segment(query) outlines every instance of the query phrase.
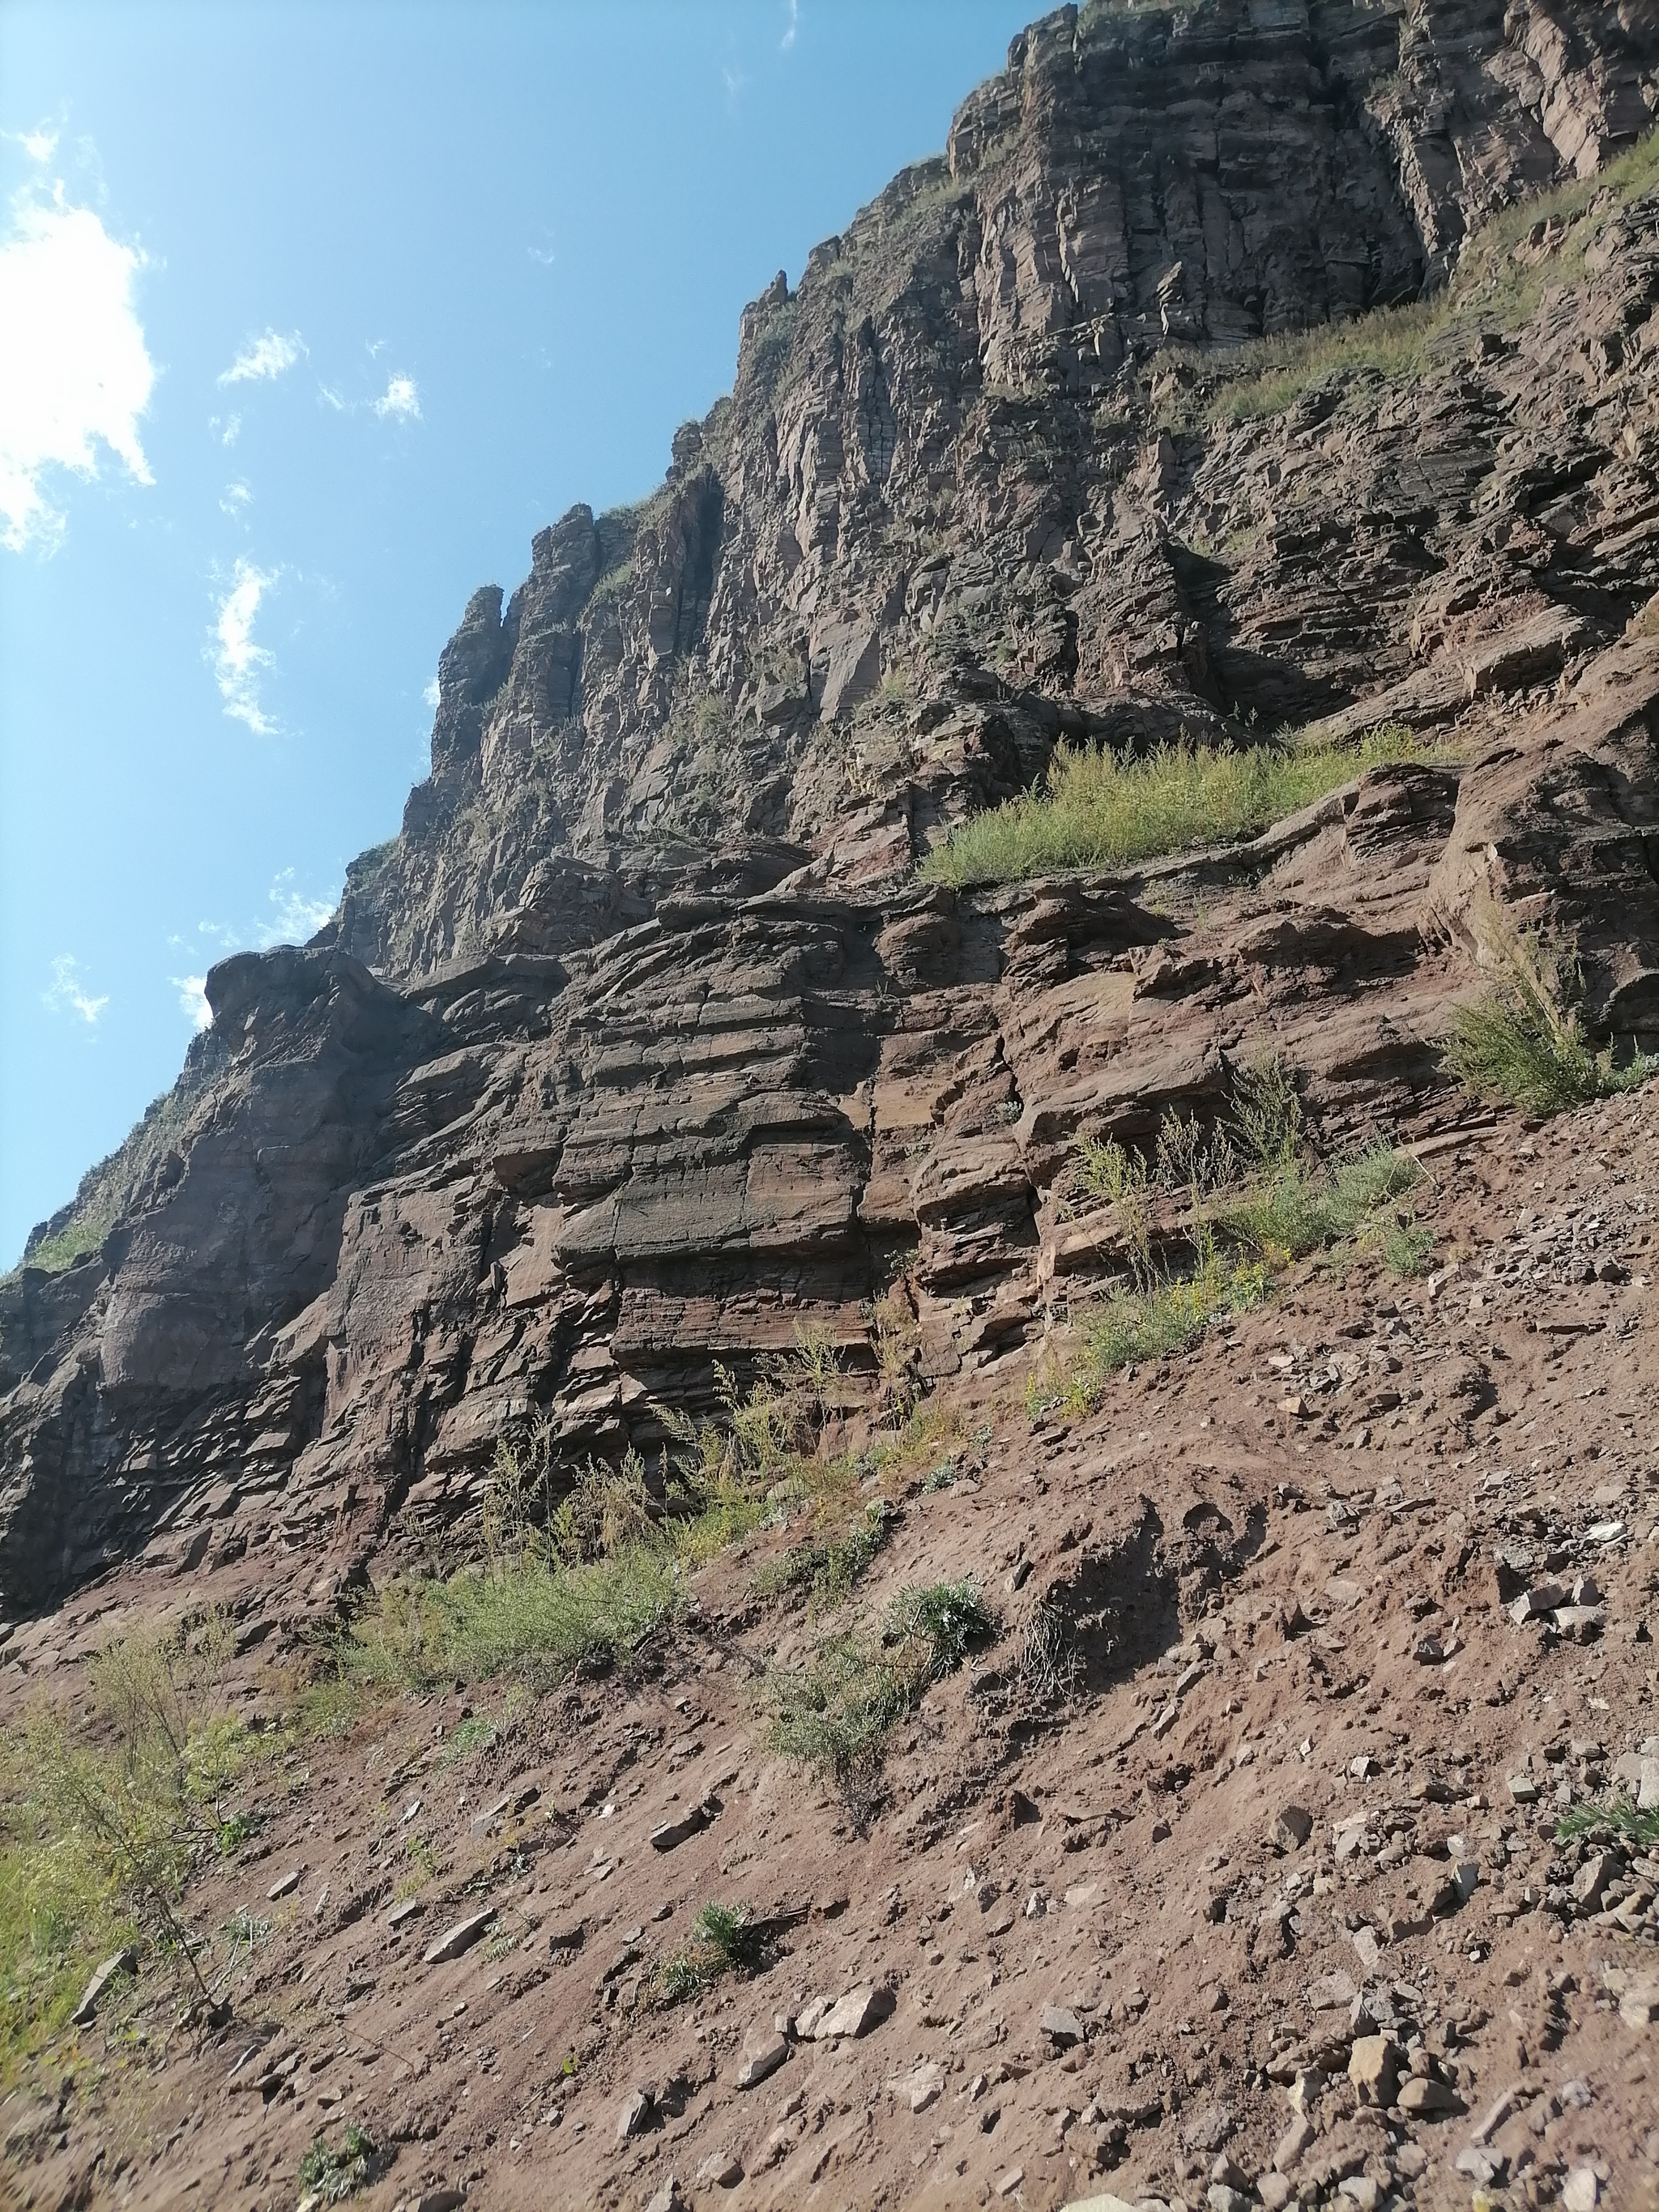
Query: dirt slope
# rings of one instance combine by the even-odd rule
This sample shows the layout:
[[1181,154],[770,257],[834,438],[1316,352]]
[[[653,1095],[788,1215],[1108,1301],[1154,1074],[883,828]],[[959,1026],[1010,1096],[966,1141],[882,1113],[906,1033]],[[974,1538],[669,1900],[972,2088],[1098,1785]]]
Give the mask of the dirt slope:
[[[668,2178],[695,2206],[1059,2205],[1109,2188],[1132,2202],[1458,2204],[1595,2201],[1638,2208],[1659,2199],[1659,1858],[1553,1840],[1563,1811],[1613,1791],[1619,1762],[1655,1753],[1659,1515],[1651,1398],[1659,1103],[1645,1094],[1527,1132],[1512,1119],[1425,1144],[1441,1267],[1403,1286],[1369,1260],[1305,1268],[1223,1341],[1127,1377],[1074,1426],[1028,1420],[1019,1353],[963,1386],[951,1486],[903,1483],[899,1527],[856,1595],[869,1607],[903,1585],[975,1575],[1005,1615],[1001,1639],[932,1691],[896,1745],[869,1826],[766,1748],[755,1679],[813,1632],[799,1603],[757,1596],[755,1572],[780,1538],[756,1539],[697,1577],[689,1613],[625,1671],[524,1705],[471,1751],[501,1692],[380,1707],[343,1743],[313,1747],[272,1793],[270,1826],[191,1908],[203,1926],[248,1906],[272,1925],[230,1986],[233,2021],[200,2043],[170,2026],[177,1996],[153,1971],[61,2053],[62,2105],[9,2107],[8,2183],[25,2203],[289,2205],[313,2136],[353,2118],[396,2157],[364,2202],[514,2206],[662,2203]],[[119,1626],[238,1595],[234,1566],[196,1579],[122,1570],[79,1608],[18,1632],[4,1695],[65,1694],[89,1651]],[[665,2009],[651,2002],[651,1972],[708,1902],[747,1903],[772,1926],[770,1963]],[[786,2016],[866,1988],[867,2032],[787,2045],[775,2073],[744,2090],[738,2069]],[[1037,1700],[1014,1664],[1021,1628],[1039,1603],[1057,1609],[1084,1663],[1069,1692]],[[279,1635],[248,1655],[239,1698],[273,1715],[285,1697]],[[446,1929],[479,1911],[496,1916],[459,1957],[423,1962]],[[392,1905],[412,1837],[424,1838],[413,1909]],[[1531,1589],[1569,1609],[1516,1623],[1511,1601]],[[643,2132],[618,2140],[630,2098],[653,2095]]]

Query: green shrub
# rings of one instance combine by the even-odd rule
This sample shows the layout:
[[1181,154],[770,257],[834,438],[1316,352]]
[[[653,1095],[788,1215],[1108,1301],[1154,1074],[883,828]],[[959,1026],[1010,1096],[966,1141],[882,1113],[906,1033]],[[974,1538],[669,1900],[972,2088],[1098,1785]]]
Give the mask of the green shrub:
[[1258,1254],[1272,1266],[1334,1244],[1370,1225],[1391,1201],[1410,1191],[1421,1179],[1421,1170],[1410,1156],[1380,1143],[1322,1173],[1293,1157],[1218,1208],[1214,1219],[1220,1232]]
[[325,2136],[319,2135],[301,2159],[297,2177],[301,2199],[307,2197],[326,2203],[337,2203],[357,2194],[378,2177],[386,2162],[372,2137],[355,2124],[348,2127],[339,2148],[331,2147]]
[[1120,866],[1196,848],[1244,840],[1333,791],[1374,764],[1427,757],[1426,749],[1401,724],[1384,724],[1354,744],[1202,748],[1183,741],[1141,756],[1063,745],[1057,749],[1042,786],[970,819],[923,860],[921,875],[960,887],[1012,881],[1060,871]]
[[668,2007],[701,1993],[728,1972],[752,1973],[764,1963],[767,1948],[763,1931],[747,1905],[730,1905],[713,1902],[702,1907],[694,1920],[690,1945],[663,1960],[653,1977],[648,1996],[657,2006]]
[[901,1593],[889,1607],[879,1638],[860,1626],[825,1638],[805,1668],[772,1671],[763,1693],[774,1712],[769,1741],[781,1753],[813,1767],[838,1790],[858,1819],[864,1820],[878,1799],[885,1741],[892,1729],[914,1709],[933,1683],[956,1669],[969,1650],[996,1638],[1000,1624],[969,1583],[932,1585]]
[[189,1633],[117,1639],[99,1654],[91,1668],[92,1711],[78,1717],[42,1705],[0,1739],[0,1983],[9,1999],[0,2012],[0,2080],[64,2025],[92,1963],[143,1935],[180,1971],[205,2011],[212,2006],[194,1942],[180,1920],[180,1903],[191,1875],[252,1832],[252,1817],[230,1802],[246,1769],[273,1753],[276,1740],[252,1736],[225,1706],[222,1687],[232,1647],[228,1622],[216,1613]]
[[1514,930],[1493,906],[1477,919],[1477,932],[1498,977],[1494,988],[1476,1003],[1457,1006],[1444,1060],[1452,1075],[1476,1097],[1543,1117],[1638,1086],[1659,1069],[1659,1059],[1638,1054],[1623,1066],[1615,1066],[1612,1048],[1594,1052],[1581,1034],[1575,1003],[1582,988],[1576,970],[1534,933]]
[[511,1670],[544,1686],[560,1682],[584,1667],[605,1666],[623,1661],[675,1611],[678,1599],[674,1559],[665,1549],[641,1545],[588,1564],[569,1565],[534,1556],[491,1572],[390,1585],[354,1620],[335,1651],[342,1671],[363,1681],[398,1688],[423,1688],[445,1680],[479,1682]]
[[872,1501],[838,1536],[814,1538],[794,1546],[757,1576],[757,1585],[764,1595],[775,1595],[793,1589],[806,1589],[817,1603],[829,1607],[844,1601],[887,1540],[897,1516],[893,1508],[884,1500]]

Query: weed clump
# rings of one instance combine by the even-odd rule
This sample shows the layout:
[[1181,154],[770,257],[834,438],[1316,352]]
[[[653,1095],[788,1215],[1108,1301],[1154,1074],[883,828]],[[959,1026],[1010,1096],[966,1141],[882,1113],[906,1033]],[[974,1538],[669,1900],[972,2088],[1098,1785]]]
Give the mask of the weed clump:
[[386,2160],[375,2142],[363,2130],[355,2124],[348,2127],[339,2147],[331,2146],[324,2136],[318,2136],[301,2159],[297,2175],[301,2203],[330,2203],[344,2201],[369,2185],[384,2169]]
[[776,1750],[815,1769],[837,1789],[858,1820],[866,1820],[878,1800],[885,1739],[937,1681],[959,1667],[969,1650],[994,1640],[1001,1624],[969,1581],[955,1584],[938,1583],[902,1592],[890,1605],[878,1635],[861,1626],[824,1638],[811,1662],[799,1670],[773,1670],[763,1692],[773,1711],[771,1741]]
[[727,1973],[751,1974],[764,1963],[767,1949],[765,1929],[747,1905],[729,1905],[713,1901],[702,1908],[694,1920],[690,1944],[663,1960],[652,1979],[649,1994],[655,2004],[665,2008],[702,1992]]
[[757,1585],[764,1595],[776,1595],[790,1590],[805,1590],[820,1607],[830,1607],[843,1601],[888,1539],[897,1517],[895,1509],[884,1499],[872,1502],[837,1537],[811,1539],[793,1547],[757,1577]]
[[[1242,1068],[1235,1080],[1231,1122],[1206,1133],[1195,1120],[1165,1115],[1152,1159],[1113,1139],[1080,1138],[1071,1176],[1072,1194],[1111,1206],[1127,1270],[1105,1297],[1081,1315],[1081,1351],[1066,1367],[1031,1379],[1026,1396],[1031,1415],[1087,1411],[1111,1376],[1133,1363],[1158,1360],[1188,1349],[1215,1322],[1258,1306],[1269,1293],[1274,1272],[1291,1261],[1352,1238],[1403,1275],[1421,1271],[1431,1243],[1401,1201],[1421,1180],[1421,1170],[1409,1156],[1381,1142],[1322,1168],[1310,1158],[1302,1106],[1292,1076],[1274,1056]],[[1189,1208],[1182,1237],[1191,1261],[1180,1268],[1153,1256],[1152,1194],[1184,1187]]]
[[1042,786],[971,818],[923,861],[921,875],[959,888],[1019,880],[1058,871],[1121,866],[1196,848],[1245,840],[1337,788],[1371,765],[1427,757],[1427,750],[1405,725],[1388,722],[1352,744],[1201,747],[1183,740],[1141,756],[1064,744],[1056,750]]
[[1532,932],[1512,930],[1493,907],[1480,918],[1477,927],[1496,977],[1494,988],[1476,1003],[1458,1006],[1445,1055],[1447,1067],[1471,1094],[1488,1103],[1514,1107],[1541,1118],[1638,1087],[1659,1070],[1659,1058],[1637,1054],[1623,1066],[1615,1064],[1612,1046],[1595,1052],[1582,1035],[1576,1006],[1583,986],[1576,969]]

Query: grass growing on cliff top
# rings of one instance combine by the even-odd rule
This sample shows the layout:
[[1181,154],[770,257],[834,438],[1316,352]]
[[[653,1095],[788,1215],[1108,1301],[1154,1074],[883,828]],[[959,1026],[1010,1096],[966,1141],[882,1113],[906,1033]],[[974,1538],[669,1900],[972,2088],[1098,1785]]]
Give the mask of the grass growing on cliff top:
[[1245,840],[1340,787],[1372,765],[1428,757],[1427,748],[1401,723],[1384,723],[1352,744],[1203,748],[1182,742],[1142,756],[1063,745],[1057,750],[1042,787],[973,817],[922,862],[922,876],[959,887],[1014,881],[1065,870],[1121,866],[1190,849]]

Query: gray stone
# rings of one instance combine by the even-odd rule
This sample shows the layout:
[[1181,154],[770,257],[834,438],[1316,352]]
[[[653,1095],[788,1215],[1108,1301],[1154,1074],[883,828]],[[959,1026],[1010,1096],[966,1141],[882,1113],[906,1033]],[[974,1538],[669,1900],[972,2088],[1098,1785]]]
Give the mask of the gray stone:
[[479,1940],[496,1917],[495,1909],[490,1908],[458,1921],[434,1940],[423,1954],[422,1963],[428,1966],[449,1961],[461,1955]]

